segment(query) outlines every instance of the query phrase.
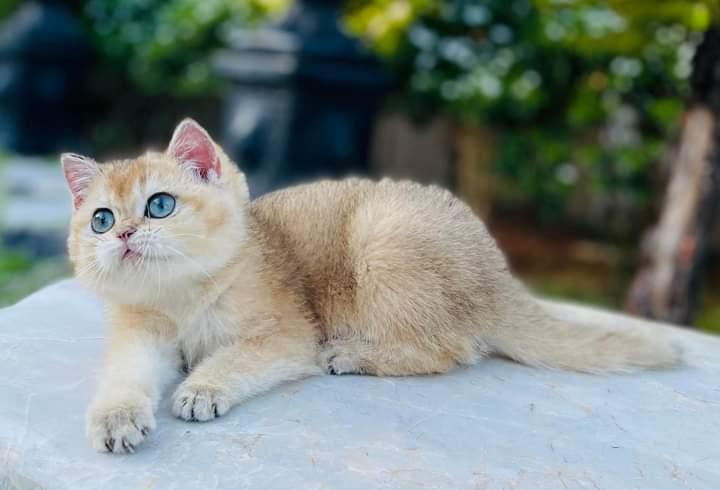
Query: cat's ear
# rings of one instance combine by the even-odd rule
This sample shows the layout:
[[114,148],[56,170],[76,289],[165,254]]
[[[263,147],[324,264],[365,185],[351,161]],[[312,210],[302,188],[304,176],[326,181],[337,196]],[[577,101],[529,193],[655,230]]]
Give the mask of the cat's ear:
[[166,153],[176,160],[179,164],[195,171],[204,181],[212,177],[219,177],[221,173],[221,162],[215,144],[207,132],[197,122],[187,117],[177,125]]
[[71,153],[63,153],[60,158],[67,183],[72,195],[75,210],[81,205],[86,196],[87,190],[94,178],[98,176],[100,172],[97,162],[91,158]]

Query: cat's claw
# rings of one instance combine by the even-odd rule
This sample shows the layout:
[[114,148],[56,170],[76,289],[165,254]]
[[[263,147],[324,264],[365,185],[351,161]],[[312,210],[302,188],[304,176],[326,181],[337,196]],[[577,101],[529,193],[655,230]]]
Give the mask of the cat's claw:
[[178,417],[188,421],[208,421],[223,415],[230,409],[230,403],[228,398],[222,391],[212,387],[183,383],[177,390],[174,396],[173,409],[173,413]]
[[155,422],[150,401],[139,401],[137,402],[119,402],[111,405],[99,403],[93,406],[88,412],[87,425],[87,433],[92,446],[98,451],[111,453],[128,454],[134,453],[138,444],[140,444],[155,427]]

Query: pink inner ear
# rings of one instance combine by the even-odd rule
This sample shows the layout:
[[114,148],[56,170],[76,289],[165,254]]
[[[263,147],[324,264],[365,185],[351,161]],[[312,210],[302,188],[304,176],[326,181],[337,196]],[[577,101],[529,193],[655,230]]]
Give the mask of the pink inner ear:
[[219,177],[221,170],[220,164],[215,147],[213,142],[205,130],[194,121],[187,119],[179,124],[175,131],[168,149],[168,153],[182,165],[186,165],[196,170],[202,179],[207,180],[210,172],[214,172]]
[[92,159],[76,154],[66,153],[61,155],[61,161],[65,177],[72,195],[75,210],[81,205],[85,198],[87,189],[92,181],[98,174],[99,171],[96,162]]

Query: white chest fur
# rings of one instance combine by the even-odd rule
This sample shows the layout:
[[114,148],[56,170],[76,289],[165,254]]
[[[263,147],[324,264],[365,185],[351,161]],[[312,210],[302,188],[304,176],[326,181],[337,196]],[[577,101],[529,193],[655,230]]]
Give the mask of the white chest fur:
[[224,311],[217,307],[212,307],[194,316],[191,320],[181,325],[178,343],[186,364],[190,369],[221,346],[231,342],[239,333],[238,325]]

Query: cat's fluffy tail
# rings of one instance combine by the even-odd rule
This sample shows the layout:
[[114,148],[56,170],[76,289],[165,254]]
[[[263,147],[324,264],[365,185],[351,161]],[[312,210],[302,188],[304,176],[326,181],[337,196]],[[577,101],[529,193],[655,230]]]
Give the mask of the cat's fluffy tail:
[[[619,316],[577,307],[566,307],[548,302],[533,304],[534,312],[510,326],[505,326],[502,333],[487,340],[495,351],[521,363],[538,367],[565,369],[590,373],[614,373],[629,372],[641,369],[656,369],[670,367],[680,362],[681,351],[668,341],[667,327],[657,326],[655,331],[643,327],[618,328],[609,323],[623,319]],[[632,324],[641,322],[631,319]]]

